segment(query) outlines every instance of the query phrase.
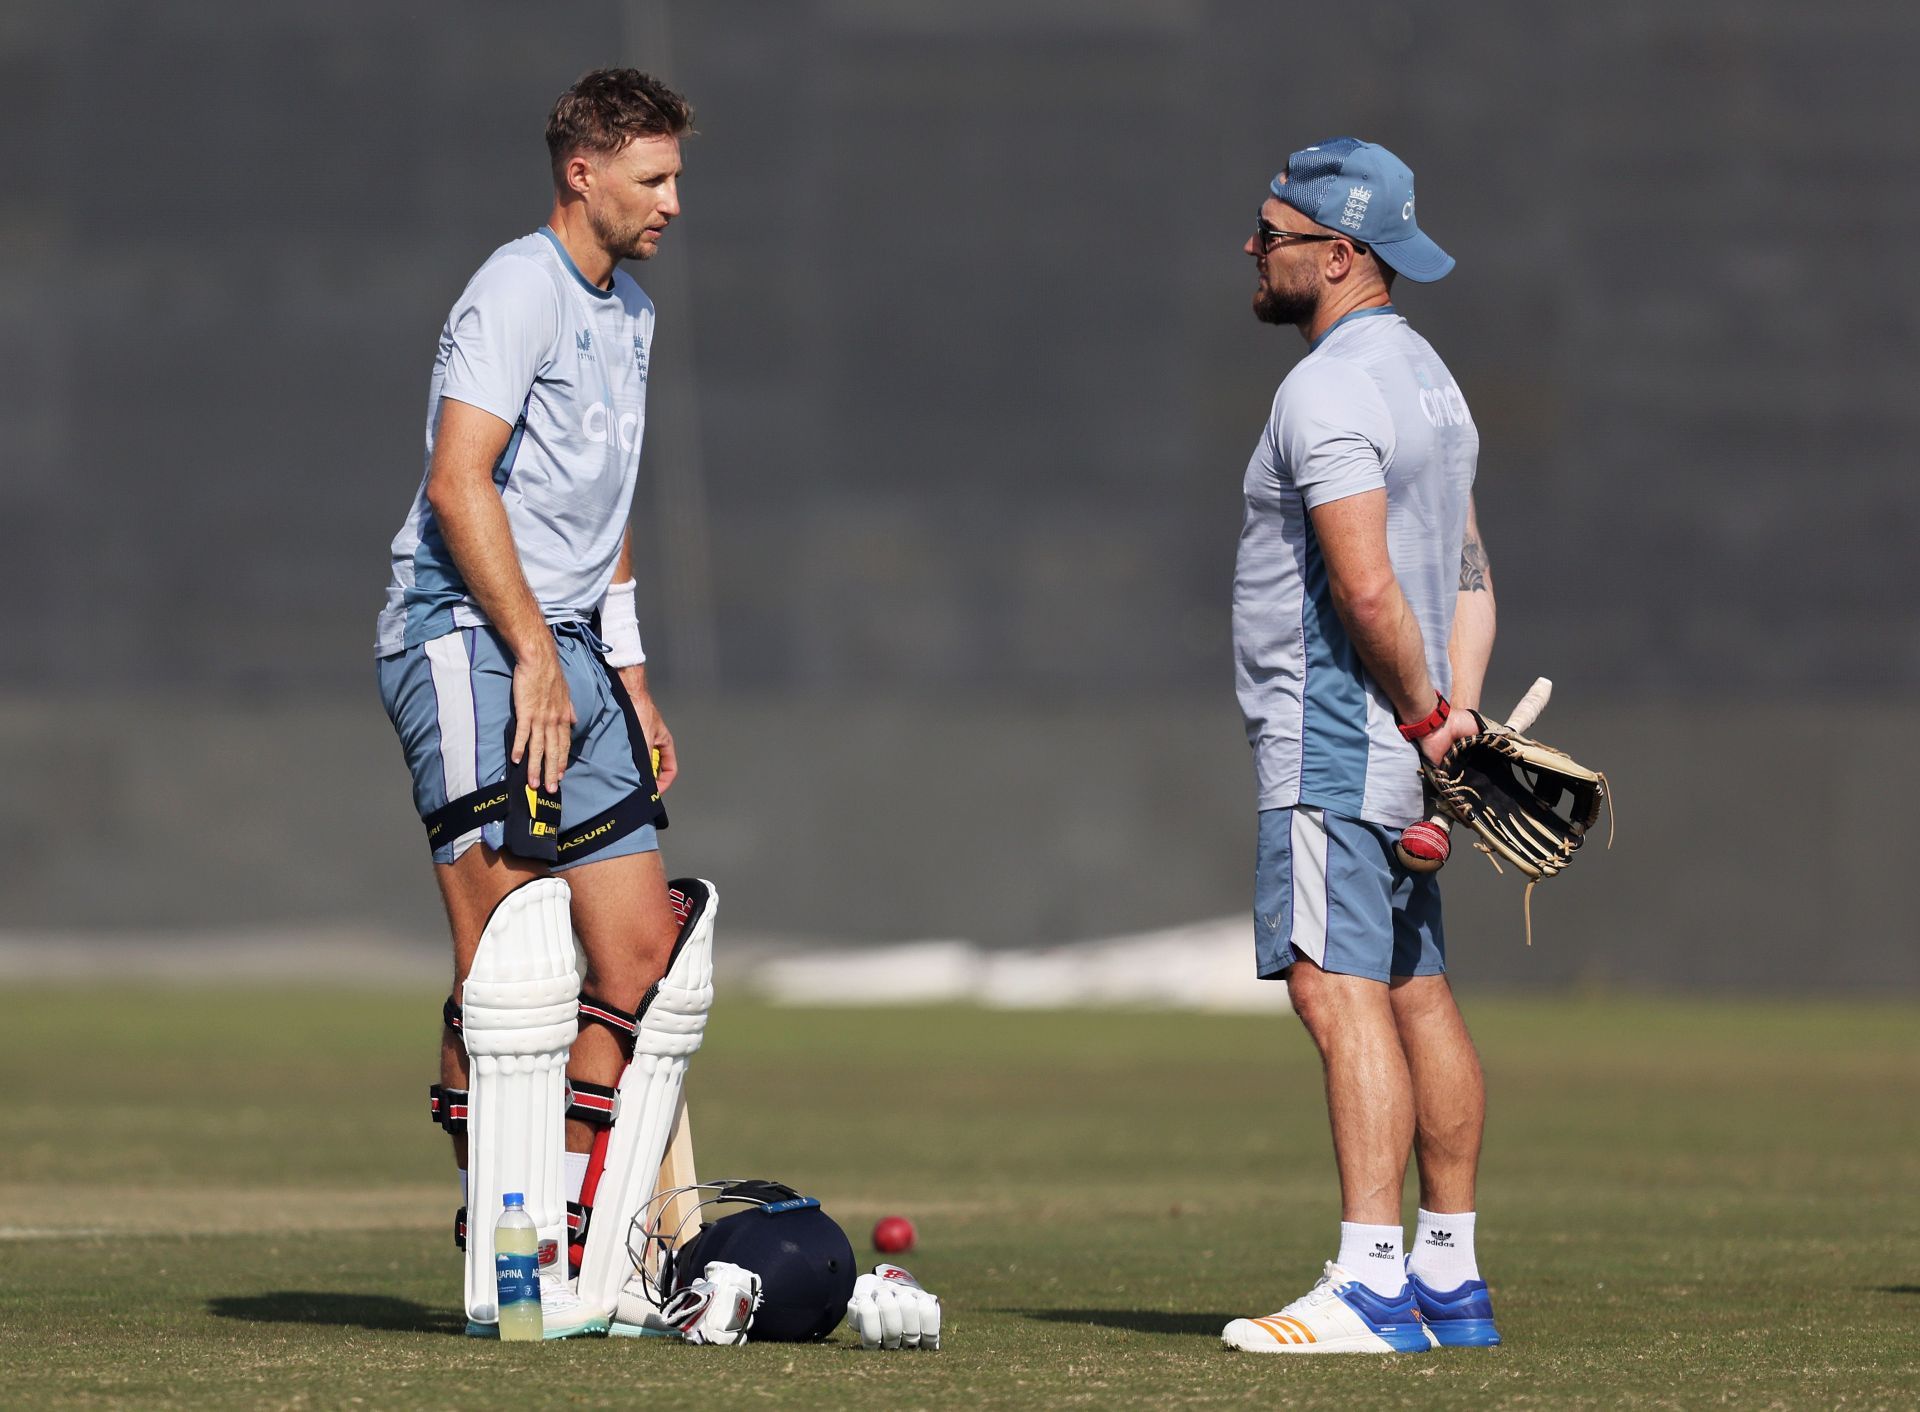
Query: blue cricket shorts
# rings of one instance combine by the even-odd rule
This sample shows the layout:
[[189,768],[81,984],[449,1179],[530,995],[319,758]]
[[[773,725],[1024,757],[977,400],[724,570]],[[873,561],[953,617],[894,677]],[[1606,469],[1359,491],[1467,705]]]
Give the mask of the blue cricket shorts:
[[[512,657],[491,627],[461,629],[378,660],[379,689],[412,775],[414,804],[423,821],[448,802],[505,780],[512,741]],[[658,849],[655,817],[660,814],[646,743],[629,723],[629,703],[613,672],[599,658],[592,637],[569,623],[556,626],[555,638],[576,717],[568,766],[561,787],[561,853],[553,871],[588,862]],[[498,821],[480,825],[432,847],[434,862],[451,863],[482,838],[496,850],[502,846],[506,824]]]
[[1300,806],[1259,812],[1254,911],[1257,972],[1261,979],[1282,979],[1296,960],[1305,958],[1329,972],[1388,982],[1394,977],[1439,974],[1445,970],[1441,898],[1436,874],[1413,874],[1399,865],[1393,849],[1401,831],[1314,808]]

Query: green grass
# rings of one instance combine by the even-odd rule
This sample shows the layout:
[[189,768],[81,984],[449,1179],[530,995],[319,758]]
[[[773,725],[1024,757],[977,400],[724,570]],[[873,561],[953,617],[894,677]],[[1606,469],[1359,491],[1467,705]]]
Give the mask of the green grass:
[[872,1219],[895,1210],[917,1221],[922,1247],[906,1262],[946,1301],[950,1347],[937,1354],[863,1354],[845,1344],[704,1349],[623,1340],[512,1348],[460,1338],[448,1162],[422,1102],[435,1038],[436,996],[23,990],[0,997],[0,1227],[51,1233],[0,1239],[0,1404],[7,1408],[976,1407],[1289,1407],[1312,1408],[1913,1407],[1920,1396],[1920,1008],[1468,998],[1495,1105],[1483,1174],[1480,1246],[1507,1346],[1403,1358],[1265,1359],[1222,1351],[1216,1331],[1232,1315],[1268,1311],[1303,1291],[1332,1249],[1338,1215],[1316,1061],[1294,1021],[1148,1014],[779,1011],[723,1000],[690,1085],[703,1172],[777,1176],[823,1197],[864,1252]]

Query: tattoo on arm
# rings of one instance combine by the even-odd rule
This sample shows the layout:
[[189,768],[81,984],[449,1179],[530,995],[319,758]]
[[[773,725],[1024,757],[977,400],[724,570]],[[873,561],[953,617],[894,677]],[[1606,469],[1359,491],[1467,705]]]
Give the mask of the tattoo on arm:
[[1469,535],[1463,546],[1459,583],[1459,592],[1489,591],[1488,574],[1490,564],[1484,547],[1477,537]]

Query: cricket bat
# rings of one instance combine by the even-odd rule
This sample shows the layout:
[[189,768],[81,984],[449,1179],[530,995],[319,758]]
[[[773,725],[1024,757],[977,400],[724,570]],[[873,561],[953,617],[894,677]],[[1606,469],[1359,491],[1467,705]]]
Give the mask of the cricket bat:
[[[671,1136],[660,1166],[656,1190],[663,1192],[676,1188],[691,1186],[697,1181],[688,1111],[683,1093],[677,1105]],[[689,1191],[679,1193],[664,1204],[658,1219],[658,1230],[675,1249],[698,1233],[699,1225],[690,1219],[698,1205],[700,1193]]]
[[[661,1192],[692,1186],[698,1181],[693,1152],[689,1117],[683,1089],[677,1103],[672,1132],[658,1172],[655,1190]],[[659,1214],[657,1230],[667,1238],[669,1245],[676,1249],[697,1234],[699,1224],[689,1219],[697,1209],[701,1194],[689,1191],[680,1193],[664,1204]],[[651,762],[657,778],[661,757],[659,748],[651,748]]]

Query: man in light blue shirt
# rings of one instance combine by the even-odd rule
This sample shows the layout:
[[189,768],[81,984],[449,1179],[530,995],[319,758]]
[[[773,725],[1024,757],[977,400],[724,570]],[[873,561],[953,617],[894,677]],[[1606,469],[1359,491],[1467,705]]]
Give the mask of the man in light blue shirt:
[[[1257,263],[1256,316],[1300,329],[1310,350],[1283,382],[1244,476],[1245,510],[1232,598],[1237,688],[1254,757],[1259,815],[1255,918],[1258,974],[1282,979],[1324,1062],[1343,1206],[1340,1252],[1312,1291],[1272,1315],[1232,1321],[1222,1335],[1230,1346],[1260,1352],[1421,1352],[1436,1342],[1482,1346],[1499,1342],[1473,1251],[1474,1189],[1485,1107],[1480,1067],[1447,981],[1437,878],[1407,871],[1394,855],[1400,832],[1421,817],[1420,754],[1436,762],[1454,738],[1474,732],[1479,693],[1493,639],[1493,604],[1471,500],[1479,436],[1453,375],[1390,301],[1395,276],[1426,283],[1448,274],[1454,261],[1417,227],[1412,172],[1386,149],[1343,137],[1294,153],[1273,182],[1245,251]],[[1410,1150],[1417,1153],[1422,1196],[1413,1249],[1403,1252],[1400,1194]]]
[[[472,1155],[474,1220],[467,1228],[470,1332],[490,1331],[491,1229],[501,1196],[485,1189],[509,1146],[538,1227],[547,1334],[606,1330],[605,1307],[582,1307],[568,1284],[569,1246],[585,1231],[615,1109],[614,1087],[649,1034],[647,1013],[688,936],[682,922],[712,909],[669,889],[656,835],[666,822],[660,799],[677,772],[673,741],[649,692],[637,623],[628,526],[643,438],[655,306],[619,262],[650,259],[680,208],[677,183],[692,110],[678,93],[636,70],[595,70],[560,96],[546,126],[555,197],[545,226],[496,249],[457,299],[438,340],[427,411],[425,471],[392,549],[389,585],[375,631],[380,691],[407,760],[453,937],[455,990],[446,1007],[434,1115],[452,1136],[465,1194]],[[515,1073],[537,1073],[540,1087],[493,1105],[482,1085],[513,1089]],[[608,1215],[601,1233],[624,1242],[627,1218]],[[488,1139],[467,1144],[488,1104]],[[468,1052],[513,1058],[470,1067]],[[563,873],[567,888],[535,885]],[[556,1141],[564,1106],[565,1156]]]

